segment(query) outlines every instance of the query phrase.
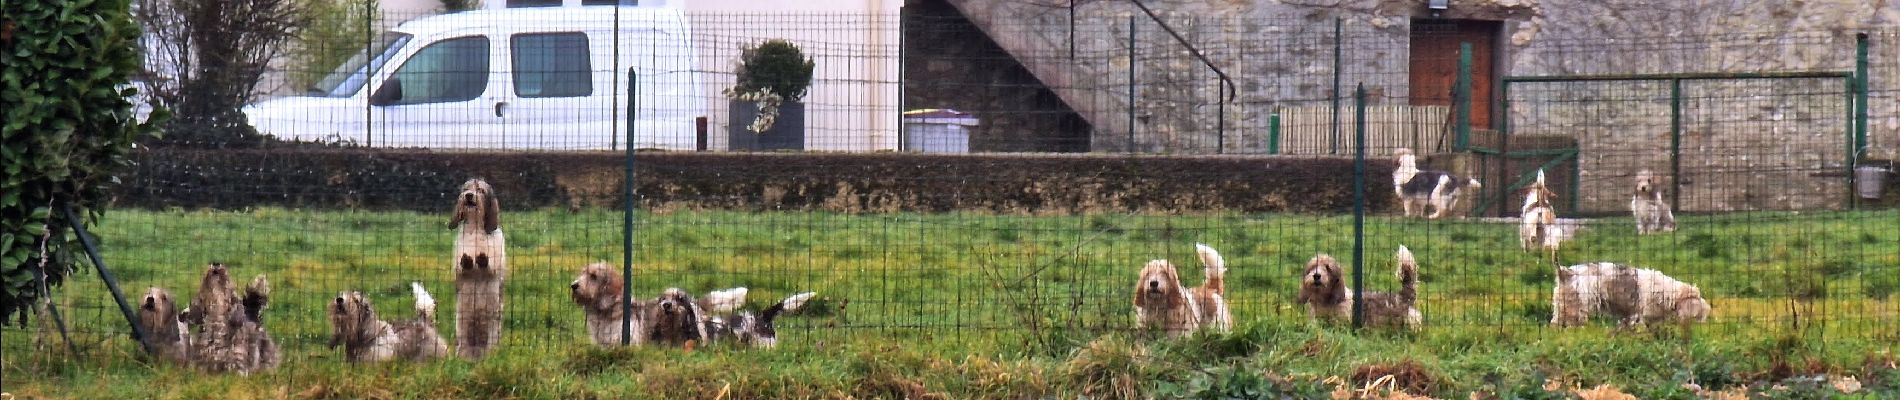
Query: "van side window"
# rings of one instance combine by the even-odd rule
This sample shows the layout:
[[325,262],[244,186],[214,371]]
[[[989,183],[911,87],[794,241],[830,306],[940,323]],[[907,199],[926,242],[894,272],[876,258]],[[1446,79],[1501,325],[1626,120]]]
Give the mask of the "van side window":
[[465,101],[477,98],[485,91],[489,76],[489,40],[484,36],[469,36],[438,41],[418,51],[403,64],[391,77],[400,80],[402,95],[397,104],[410,104]]
[[514,89],[517,96],[526,98],[543,97],[568,97],[587,96],[592,94],[592,78],[587,35],[577,32],[557,33],[518,34],[511,38]]
[[518,8],[541,7],[556,7],[561,6],[562,0],[505,0],[505,8]]

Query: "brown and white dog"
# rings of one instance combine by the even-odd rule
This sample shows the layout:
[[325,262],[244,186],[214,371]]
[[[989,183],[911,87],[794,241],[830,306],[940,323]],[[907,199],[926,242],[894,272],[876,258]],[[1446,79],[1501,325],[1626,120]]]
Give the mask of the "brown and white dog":
[[1182,284],[1176,267],[1168,261],[1159,259],[1148,262],[1141,271],[1134,290],[1133,303],[1138,324],[1143,330],[1164,332],[1170,336],[1178,336],[1202,329],[1211,329],[1224,333],[1231,331],[1232,317],[1224,297],[1224,275],[1226,271],[1224,260],[1216,250],[1204,244],[1196,243],[1196,251],[1202,262],[1205,279],[1200,287],[1188,288]]
[[[582,308],[588,333],[593,343],[597,345],[617,345],[621,343],[625,311],[622,301],[626,300],[622,276],[608,263],[595,263],[586,266],[571,284],[571,298]],[[647,304],[643,301],[633,301],[632,309],[630,345],[640,345],[646,341],[646,314]]]
[[[1343,269],[1333,257],[1322,253],[1309,260],[1302,278],[1301,288],[1296,301],[1307,305],[1309,313],[1315,320],[1333,323],[1351,321],[1354,293],[1347,288]],[[1364,315],[1366,326],[1379,327],[1394,327],[1401,326],[1414,331],[1422,329],[1422,313],[1416,308],[1418,269],[1415,257],[1405,246],[1400,246],[1395,256],[1398,265],[1397,273],[1402,289],[1397,293],[1383,293],[1367,292],[1362,302],[1365,309]]]
[[198,327],[198,331],[190,335],[189,355],[194,365],[212,372],[236,372],[242,374],[274,368],[280,360],[279,350],[262,325],[262,312],[268,303],[270,290],[266,279],[262,274],[255,277],[240,299],[236,292],[225,264],[213,263],[207,266],[197,294],[190,307],[181,313],[180,318],[190,326]]
[[176,303],[169,292],[159,287],[151,287],[143,297],[137,314],[139,324],[144,335],[141,339],[144,348],[156,359],[176,363],[180,365],[190,365],[190,341],[189,328],[181,318]]
[[408,360],[427,360],[448,356],[448,346],[435,327],[435,301],[419,282],[412,282],[412,291],[415,297],[416,319],[391,323],[379,318],[371,302],[360,292],[353,291],[340,293],[331,303],[328,314],[333,330],[330,347],[344,346],[345,360],[352,362],[380,362],[398,358]]
[[1567,236],[1563,227],[1557,224],[1556,213],[1551,201],[1555,197],[1545,184],[1544,171],[1540,169],[1534,182],[1527,190],[1525,201],[1521,211],[1521,221],[1519,233],[1521,248],[1527,251],[1538,249],[1545,251],[1547,256],[1554,262],[1558,250],[1562,242]]
[[454,273],[457,292],[455,321],[456,325],[455,345],[458,356],[471,359],[480,358],[495,350],[501,338],[503,309],[503,285],[507,272],[505,241],[500,225],[500,207],[491,185],[480,179],[471,179],[463,184],[455,202],[453,215],[449,225],[458,232],[454,245]]
[[1637,173],[1635,180],[1635,188],[1630,207],[1636,222],[1637,231],[1638,235],[1660,232],[1673,232],[1676,228],[1676,223],[1668,203],[1663,200],[1659,182],[1650,170],[1642,170]]
[[1561,327],[1585,325],[1591,315],[1606,314],[1615,318],[1619,330],[1639,325],[1647,326],[1659,322],[1675,322],[1681,325],[1686,338],[1691,324],[1706,321],[1713,309],[1696,286],[1672,278],[1658,271],[1605,262],[1597,262],[1558,268],[1552,300],[1553,314],[1551,324]]
[[[707,314],[707,307],[725,307],[726,298],[712,302],[696,300],[685,291],[677,288],[669,288],[648,307],[646,328],[648,341],[673,346],[692,346],[696,343],[706,345],[725,339],[735,340],[742,346],[765,348],[774,347],[777,342],[775,319],[787,312],[794,311],[816,295],[812,292],[804,292],[790,296],[756,314],[742,312],[736,315],[724,316],[714,316]],[[723,290],[717,297],[730,296],[732,292]]]
[[1483,185],[1475,178],[1462,178],[1445,171],[1418,169],[1416,156],[1406,149],[1400,149],[1398,159],[1398,166],[1394,173],[1394,189],[1401,202],[1404,215],[1409,217],[1415,214],[1424,215],[1431,219],[1441,218],[1449,211],[1456,208],[1461,192],[1467,188],[1479,188]]

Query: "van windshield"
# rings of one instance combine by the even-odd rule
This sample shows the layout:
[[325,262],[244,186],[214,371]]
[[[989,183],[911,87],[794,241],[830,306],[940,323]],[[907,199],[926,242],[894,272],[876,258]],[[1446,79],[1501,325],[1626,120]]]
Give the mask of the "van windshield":
[[310,88],[308,94],[312,96],[327,97],[351,97],[367,83],[369,76],[378,71],[413,35],[396,32],[385,32],[379,39],[373,51],[358,53],[340,65],[331,73]]

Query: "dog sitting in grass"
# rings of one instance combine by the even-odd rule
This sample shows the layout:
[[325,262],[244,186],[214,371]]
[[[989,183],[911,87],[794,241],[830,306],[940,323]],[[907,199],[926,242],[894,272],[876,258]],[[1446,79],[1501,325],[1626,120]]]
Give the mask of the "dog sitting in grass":
[[151,287],[143,297],[137,312],[137,320],[143,333],[141,340],[143,347],[155,359],[182,365],[190,365],[190,335],[189,328],[181,318],[179,308],[169,292],[159,287]]
[[262,274],[254,278],[241,297],[237,296],[227,265],[214,262],[206,267],[197,295],[189,307],[179,317],[190,326],[197,327],[197,332],[192,333],[189,347],[192,363],[202,369],[213,372],[234,372],[243,374],[275,368],[280,358],[279,350],[263,326],[262,313],[269,301],[269,284]]
[[[1322,253],[1312,258],[1307,264],[1296,301],[1308,305],[1308,311],[1314,320],[1322,322],[1341,323],[1352,320],[1354,294],[1347,286],[1343,269],[1333,257]],[[1415,331],[1422,328],[1422,313],[1416,308],[1417,296],[1418,266],[1414,255],[1404,246],[1400,246],[1395,257],[1398,265],[1397,273],[1402,289],[1396,293],[1367,292],[1361,302],[1365,309],[1364,316],[1366,326],[1379,327],[1403,327]]]
[[1165,332],[1168,336],[1181,336],[1200,329],[1211,329],[1224,334],[1231,329],[1232,317],[1224,298],[1224,275],[1226,271],[1223,257],[1214,248],[1196,243],[1196,251],[1202,262],[1205,279],[1201,286],[1189,288],[1182,283],[1176,267],[1166,260],[1158,259],[1150,261],[1141,269],[1134,292],[1133,304],[1138,325],[1145,330]]
[[340,293],[331,303],[328,314],[333,330],[330,347],[344,346],[345,360],[352,362],[380,362],[398,358],[408,360],[426,360],[444,357],[449,354],[447,344],[435,327],[435,301],[419,282],[412,282],[411,286],[415,301],[415,320],[389,322],[379,318],[370,300],[361,293],[355,291]]

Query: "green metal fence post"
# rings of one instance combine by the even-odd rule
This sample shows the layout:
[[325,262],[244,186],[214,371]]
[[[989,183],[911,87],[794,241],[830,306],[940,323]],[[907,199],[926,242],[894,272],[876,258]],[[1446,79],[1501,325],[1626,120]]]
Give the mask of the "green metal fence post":
[[1460,43],[1458,71],[1454,91],[1454,103],[1456,110],[1456,124],[1457,134],[1455,151],[1465,151],[1470,144],[1471,106],[1472,92],[1472,70],[1473,66],[1472,49],[1472,44],[1468,42]]
[[1673,210],[1682,211],[1680,202],[1681,172],[1680,166],[1681,152],[1682,120],[1682,90],[1681,79],[1670,79],[1670,123],[1671,145],[1670,150],[1671,176],[1671,206]]
[[1341,133],[1341,99],[1342,95],[1341,84],[1341,78],[1343,65],[1342,60],[1343,34],[1343,18],[1335,17],[1334,47],[1332,71],[1333,75],[1332,108],[1332,129],[1330,154],[1337,154]]
[[1277,110],[1269,116],[1269,121],[1268,154],[1279,154],[1280,141],[1281,137],[1281,116]]
[[1857,34],[1857,45],[1854,95],[1856,100],[1854,104],[1854,133],[1855,155],[1863,154],[1867,147],[1868,120],[1869,66],[1869,35],[1864,32]]
[[1365,194],[1366,178],[1366,126],[1365,121],[1366,95],[1364,84],[1360,83],[1355,92],[1355,151],[1353,185],[1354,201],[1353,223],[1354,227],[1352,272],[1353,276],[1353,301],[1352,324],[1354,328],[1363,328],[1364,316],[1363,296],[1364,276],[1363,270],[1364,260],[1364,222],[1366,211],[1366,198]]
[[623,262],[622,267],[623,279],[630,281],[623,282],[622,305],[623,317],[620,341],[621,345],[629,345],[633,330],[631,320],[633,315],[632,302],[632,286],[633,247],[635,199],[635,165],[636,131],[635,127],[637,111],[637,70],[629,67],[627,83],[627,101],[625,163],[624,188],[625,204],[623,212]]
[[[1502,165],[1498,168],[1496,184],[1502,184],[1509,181],[1509,168],[1512,149],[1510,144],[1509,125],[1510,114],[1509,109],[1509,93],[1510,81],[1501,83],[1501,105],[1503,118],[1499,123],[1499,142],[1497,146],[1497,156]],[[1499,186],[1496,195],[1497,200],[1496,204],[1508,204],[1510,193],[1509,187]],[[1498,207],[1497,216],[1504,216],[1508,207]]]

